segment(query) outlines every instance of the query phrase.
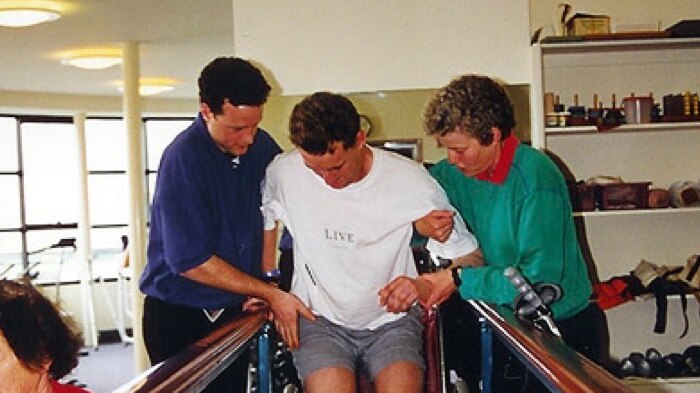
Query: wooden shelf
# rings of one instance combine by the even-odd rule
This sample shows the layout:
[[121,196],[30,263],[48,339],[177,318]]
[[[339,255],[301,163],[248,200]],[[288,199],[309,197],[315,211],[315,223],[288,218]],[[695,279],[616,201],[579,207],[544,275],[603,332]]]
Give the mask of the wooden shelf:
[[694,121],[692,122],[674,122],[654,123],[632,124],[624,124],[605,131],[600,131],[594,126],[580,126],[558,127],[546,127],[545,132],[547,136],[582,135],[589,134],[601,134],[599,135],[643,132],[663,132],[686,131],[696,131],[700,130],[700,122]]
[[670,208],[648,209],[611,210],[602,210],[578,212],[574,212],[574,217],[603,217],[626,216],[663,215],[690,214],[700,214],[700,207],[689,207],[685,208]]
[[542,43],[540,44],[543,54],[558,53],[587,52],[603,52],[607,50],[626,51],[664,49],[675,49],[693,47],[700,47],[700,38],[652,38],[648,39],[610,40],[592,40],[588,41],[582,40]]

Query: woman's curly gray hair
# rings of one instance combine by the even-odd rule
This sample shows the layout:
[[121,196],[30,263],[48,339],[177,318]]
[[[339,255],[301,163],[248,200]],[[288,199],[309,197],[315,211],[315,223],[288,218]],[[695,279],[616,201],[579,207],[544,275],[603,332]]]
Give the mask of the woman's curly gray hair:
[[489,145],[493,140],[492,127],[499,128],[503,139],[510,135],[515,123],[513,106],[505,90],[500,84],[488,77],[477,75],[465,75],[455,79],[446,86],[437,91],[426,107],[424,113],[424,129],[428,135],[437,136],[443,136],[451,132],[464,132],[477,138],[483,146]]

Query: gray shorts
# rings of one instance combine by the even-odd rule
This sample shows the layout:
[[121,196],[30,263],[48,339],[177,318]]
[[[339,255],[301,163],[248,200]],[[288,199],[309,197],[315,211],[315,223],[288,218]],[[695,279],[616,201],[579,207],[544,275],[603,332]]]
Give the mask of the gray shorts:
[[303,382],[313,372],[326,367],[344,367],[355,373],[357,369],[363,372],[373,381],[379,372],[387,366],[398,361],[410,361],[425,370],[423,351],[423,325],[421,321],[423,311],[415,305],[405,316],[373,330],[354,330],[339,326],[322,317],[318,317],[314,323],[300,316],[300,347],[293,351],[293,360]]

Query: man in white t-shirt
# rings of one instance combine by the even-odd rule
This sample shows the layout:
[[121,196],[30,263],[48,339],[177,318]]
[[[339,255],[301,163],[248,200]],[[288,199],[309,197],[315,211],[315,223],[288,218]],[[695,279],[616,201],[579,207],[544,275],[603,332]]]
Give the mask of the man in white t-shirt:
[[397,154],[368,147],[364,131],[360,130],[358,113],[352,103],[341,95],[322,92],[309,96],[296,105],[290,119],[290,135],[296,149],[277,157],[268,167],[263,192],[263,212],[265,219],[265,259],[274,254],[277,221],[282,221],[293,237],[294,269],[291,291],[305,303],[316,317],[313,321],[302,318],[290,320],[275,320],[278,331],[293,351],[294,362],[303,380],[306,392],[355,392],[356,372],[365,372],[378,392],[421,392],[423,386],[422,311],[417,304],[419,289],[415,280],[417,273],[410,245],[414,222],[426,218],[418,224],[424,229],[431,218],[441,222],[448,221],[447,232],[423,231],[444,242],[429,240],[427,249],[458,264],[480,265],[483,261],[477,243],[459,216],[455,215],[444,192],[420,164]]

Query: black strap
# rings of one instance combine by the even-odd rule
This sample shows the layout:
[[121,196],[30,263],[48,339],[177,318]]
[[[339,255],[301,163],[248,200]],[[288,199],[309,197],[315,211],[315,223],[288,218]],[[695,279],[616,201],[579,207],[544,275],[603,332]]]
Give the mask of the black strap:
[[684,293],[680,293],[679,295],[681,299],[681,304],[683,316],[685,324],[684,329],[682,333],[679,338],[684,338],[686,335],[689,329],[689,322],[687,314],[687,306],[688,302],[687,301],[686,294]]
[[667,322],[667,298],[668,294],[676,294],[680,296],[682,312],[684,320],[684,329],[680,337],[681,338],[685,337],[689,329],[689,321],[687,315],[687,300],[683,283],[677,282],[672,282],[667,279],[668,273],[655,279],[648,285],[648,289],[654,293],[657,307],[654,329],[654,333],[665,333]]
[[647,285],[647,289],[654,294],[656,303],[656,318],[654,328],[654,333],[664,333],[666,328],[667,314],[667,294],[665,284],[664,286],[665,280],[663,277],[656,277]]
[[691,282],[693,277],[697,274],[699,269],[700,269],[700,255],[698,255],[693,265],[689,271],[685,278],[686,281],[690,283]]
[[667,318],[667,296],[664,290],[660,289],[655,291],[656,307],[657,305],[656,315],[656,319],[653,332],[658,333],[665,333]]
[[[699,254],[696,258],[695,262],[687,275],[686,280],[691,283],[691,279],[697,274],[698,274],[698,270],[700,269],[700,256]],[[696,293],[695,292],[695,296],[699,303],[700,303],[700,294]],[[699,317],[700,315],[700,309],[699,311]]]

